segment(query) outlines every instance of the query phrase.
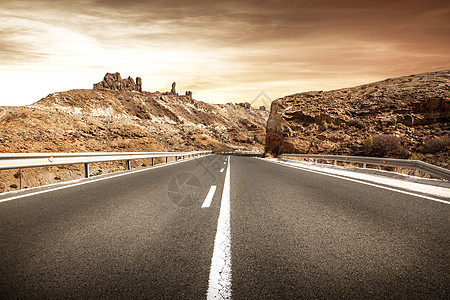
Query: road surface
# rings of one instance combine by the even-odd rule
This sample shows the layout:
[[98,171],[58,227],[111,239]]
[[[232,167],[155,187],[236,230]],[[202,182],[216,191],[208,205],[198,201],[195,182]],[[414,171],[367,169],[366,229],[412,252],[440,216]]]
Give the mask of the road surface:
[[450,298],[449,235],[450,205],[423,198],[281,165],[255,158],[232,156],[211,155],[166,166],[110,177],[95,177],[76,185],[0,202],[0,299],[199,299],[227,297],[238,299],[365,299],[371,298],[444,299]]

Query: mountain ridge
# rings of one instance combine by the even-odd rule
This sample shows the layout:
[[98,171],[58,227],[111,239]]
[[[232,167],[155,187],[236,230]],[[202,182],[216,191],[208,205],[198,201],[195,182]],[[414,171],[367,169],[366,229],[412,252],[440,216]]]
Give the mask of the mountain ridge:
[[[74,137],[85,137],[84,146],[75,150],[104,151],[112,151],[116,148],[138,151],[147,150],[142,148],[135,149],[130,145],[126,146],[106,145],[94,141],[102,137],[110,139],[117,138],[140,138],[145,137],[154,139],[158,149],[171,151],[215,148],[232,149],[238,147],[250,150],[262,150],[265,133],[265,122],[268,115],[268,111],[253,108],[249,105],[228,104],[211,104],[193,99],[190,90],[184,96],[171,92],[155,92],[137,91],[133,86],[131,90],[115,90],[99,87],[92,89],[77,89],[53,93],[33,104],[19,107],[1,107],[3,116],[0,120],[2,124],[0,152],[14,152],[26,150],[41,151],[70,151],[70,145],[53,149],[42,147],[28,139],[26,143],[19,138],[27,139],[27,133],[43,142],[69,139],[73,133],[79,131]],[[27,146],[27,150],[17,146],[10,139]],[[161,136],[171,134],[171,140],[163,140]],[[203,142],[195,141],[200,135]],[[40,137],[36,136],[36,132],[42,133]],[[39,121],[46,118],[46,122]],[[204,135],[210,136],[206,140]],[[105,79],[111,74],[107,73]]]

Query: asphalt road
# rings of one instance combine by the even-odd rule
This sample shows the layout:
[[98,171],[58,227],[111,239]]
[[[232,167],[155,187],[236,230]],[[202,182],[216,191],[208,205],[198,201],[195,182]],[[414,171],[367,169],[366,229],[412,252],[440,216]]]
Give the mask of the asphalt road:
[[[205,299],[208,291],[211,265],[219,224],[223,218],[222,194],[230,187],[230,243],[231,295],[233,299],[446,299],[450,298],[449,235],[450,205],[358,183],[280,165],[254,158],[232,156],[229,170],[230,184],[225,184],[227,171],[226,156],[208,156],[171,165],[102,180],[92,177],[91,182],[0,203],[0,299]],[[201,207],[212,185],[217,187],[210,207]]]

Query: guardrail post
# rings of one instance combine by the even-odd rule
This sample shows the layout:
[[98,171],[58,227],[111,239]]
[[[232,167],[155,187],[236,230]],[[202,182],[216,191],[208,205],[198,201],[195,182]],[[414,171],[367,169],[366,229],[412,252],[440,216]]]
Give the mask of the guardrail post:
[[418,176],[418,170],[419,172],[418,168],[415,168],[414,171],[414,176]]
[[317,164],[317,159],[314,159],[314,163]]
[[168,163],[168,157],[165,157],[165,162]]
[[85,178],[89,178],[89,163],[85,163],[84,166],[84,168]]
[[178,161],[178,156],[175,156],[175,161]]
[[363,168],[366,168],[366,163],[363,163]]
[[126,166],[127,170],[131,170],[131,161],[130,160],[126,160]]
[[21,191],[22,187],[22,171],[23,170],[19,169],[19,188]]
[[334,166],[337,166],[337,160],[334,160]]
[[152,156],[151,161],[151,166],[154,166],[154,158]]

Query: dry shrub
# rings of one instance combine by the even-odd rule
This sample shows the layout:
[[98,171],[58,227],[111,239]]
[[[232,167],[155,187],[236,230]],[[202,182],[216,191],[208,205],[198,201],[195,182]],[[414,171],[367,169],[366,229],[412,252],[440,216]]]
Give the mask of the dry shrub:
[[441,137],[427,140],[424,143],[421,150],[425,153],[436,153],[438,152],[450,150],[450,137],[449,135]]
[[408,158],[408,151],[402,146],[401,139],[398,137],[391,135],[380,134],[373,136],[373,141],[370,153],[371,155],[381,157],[391,157],[391,156],[403,158]]

